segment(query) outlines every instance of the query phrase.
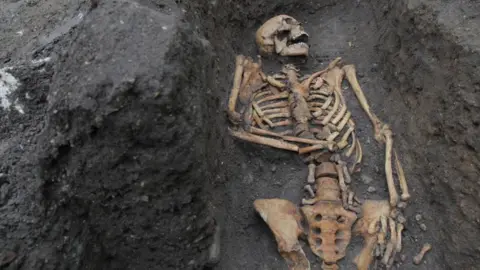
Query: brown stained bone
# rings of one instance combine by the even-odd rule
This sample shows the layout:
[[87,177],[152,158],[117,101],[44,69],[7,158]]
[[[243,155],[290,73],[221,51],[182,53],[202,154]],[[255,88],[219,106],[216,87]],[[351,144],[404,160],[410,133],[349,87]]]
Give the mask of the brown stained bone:
[[382,261],[383,264],[388,265],[390,258],[394,256],[396,252],[397,238],[396,226],[395,222],[392,218],[388,218],[389,225],[390,231],[390,239],[388,243],[387,244],[386,248]]
[[397,236],[396,251],[397,253],[401,252],[402,248],[402,232],[404,228],[404,225],[402,224],[397,224]]
[[336,167],[337,172],[338,176],[339,184],[341,192],[341,194],[342,204],[344,208],[348,207],[348,202],[347,187],[345,183],[344,175],[343,174],[343,170],[341,165],[337,164]]
[[377,116],[372,112],[370,108],[367,100],[358,82],[356,75],[355,67],[352,65],[345,65],[343,69],[350,84],[356,96],[359,101],[361,106],[370,119],[374,128],[375,139],[380,142],[386,142],[386,158],[385,167],[387,182],[390,198],[390,202],[392,206],[396,205],[398,202],[398,193],[396,192],[395,185],[393,181],[393,174],[391,166],[392,160],[392,151],[393,145],[392,133],[388,125],[379,120]]
[[288,101],[281,101],[279,102],[272,103],[265,105],[259,107],[263,110],[274,108],[281,108],[285,107],[289,105]]
[[382,133],[383,127],[385,124],[381,121],[378,118],[371,110],[367,100],[358,82],[356,75],[356,71],[354,65],[346,65],[342,68],[345,72],[345,75],[353,90],[361,106],[371,121],[374,128],[374,132],[376,140],[384,143],[385,139]]
[[311,198],[314,198],[315,197],[315,193],[312,188],[311,185],[305,185],[304,188],[309,194]]
[[299,150],[297,145],[292,144],[279,140],[264,137],[256,135],[246,132],[242,130],[238,130],[236,131],[229,128],[229,133],[233,136],[240,139],[251,142],[265,145],[277,148],[282,149],[288,150],[296,152]]
[[264,114],[269,114],[280,113],[284,113],[289,112],[291,111],[287,108],[289,107],[284,107],[280,108],[276,108],[264,110],[263,111]]
[[[269,101],[280,99],[288,98],[290,94],[287,92],[282,92],[280,93],[275,95],[271,95],[256,101],[258,105],[264,102]],[[265,106],[261,106],[259,107],[263,107]]]
[[342,104],[345,104],[345,100],[341,89],[341,83],[345,75],[345,71],[335,66],[335,67],[330,70],[326,73],[322,75],[322,79],[327,83],[329,91],[330,92],[334,91],[338,93],[339,95],[340,100]]
[[300,153],[298,154],[305,154],[318,150],[320,150],[328,148],[328,144],[327,143],[323,143],[321,144],[317,144],[312,146],[304,147],[300,148],[298,152]]
[[264,130],[268,129],[267,128],[262,122],[262,120],[254,110],[252,114],[254,120],[259,127]]
[[353,127],[349,127],[349,128],[344,134],[341,139],[339,143],[338,142],[339,149],[342,149],[348,145],[348,139],[350,135],[354,130],[354,128]]
[[310,184],[314,184],[315,182],[315,171],[316,165],[313,163],[312,163],[308,165],[308,175],[307,182]]
[[357,141],[356,136],[354,131],[352,134],[352,143],[350,147],[350,149],[349,147],[345,153],[345,156],[348,157],[350,157],[355,149],[357,144],[356,143]]
[[328,99],[328,96],[319,95],[311,94],[310,94],[307,99],[309,101],[317,99],[326,100]]
[[403,201],[407,201],[411,197],[408,190],[408,187],[403,169],[403,168],[398,158],[396,151],[394,151],[395,163],[400,186],[402,194],[401,195],[401,200]]
[[363,153],[361,145],[359,140],[356,140],[355,153],[356,151],[356,158],[354,164],[353,163],[350,169],[350,173],[356,172],[355,171],[355,169],[357,165],[361,163],[363,155]]
[[235,111],[238,97],[239,95],[242,78],[244,68],[243,64],[246,58],[242,55],[238,55],[236,58],[236,66],[233,86],[231,91],[230,94],[228,105],[228,109],[227,111],[230,118],[233,121],[239,122],[240,118],[240,114],[239,113]]
[[[270,126],[273,127],[288,126],[292,125],[292,121],[288,119],[286,120],[285,120],[277,122],[272,122],[274,123]],[[268,121],[267,122],[268,124]]]
[[[302,36],[309,36],[304,30],[302,25],[294,18],[284,14],[282,14],[271,18],[261,25],[256,32],[255,39],[261,55],[266,55],[274,53],[286,56],[308,56],[309,47],[306,43],[300,42],[299,38]],[[280,35],[281,33],[287,35]]]
[[[324,162],[316,169],[316,183],[317,187],[315,201],[315,205],[304,205],[301,209],[309,225],[308,241],[313,252],[323,260],[326,265],[335,265],[337,261],[341,259],[345,256],[345,252],[351,238],[351,228],[356,219],[356,214],[344,209],[340,197],[341,190],[339,186],[338,179],[332,177],[338,174],[335,164],[330,162]],[[326,166],[330,163],[332,166]]]
[[378,240],[378,234],[377,225],[380,220],[382,216],[387,217],[390,212],[390,206],[388,201],[382,200],[366,200],[362,206],[362,217],[356,224],[354,228],[354,233],[362,235],[364,239],[364,246],[360,254],[355,257],[354,262],[357,266],[357,270],[368,270],[369,266],[373,260],[373,252]]
[[340,133],[336,131],[332,133],[327,137],[327,138],[326,140],[330,142],[333,142],[336,137],[340,134]]
[[388,222],[387,224],[388,218],[385,216],[381,216],[380,219],[380,231],[378,234],[378,242],[380,249],[380,255],[384,256],[383,255],[385,250],[387,231],[388,227]]
[[324,81],[322,78],[317,78],[315,81],[313,87],[312,85],[312,89],[318,89],[323,85]]
[[353,201],[354,195],[355,195],[353,191],[349,191],[348,194],[348,203],[349,205],[353,205]]
[[393,177],[392,164],[392,148],[393,141],[392,134],[390,130],[386,130],[384,134],[385,134],[386,141],[385,160],[385,171],[391,206],[394,207],[397,205],[398,201],[398,194],[395,185]]
[[348,111],[347,112],[339,124],[338,123],[337,130],[343,130],[343,129],[347,123],[351,116],[351,113],[352,112]]
[[267,76],[266,79],[269,84],[273,86],[281,89],[285,88],[286,85],[283,83],[277,80],[271,76]]
[[320,140],[314,140],[310,139],[300,138],[297,137],[284,135],[280,133],[276,133],[268,130],[259,129],[254,127],[250,127],[249,130],[251,133],[259,135],[271,136],[281,138],[282,140],[294,142],[309,144],[315,145],[320,144],[328,144],[328,142]]
[[301,215],[295,205],[287,200],[277,199],[259,199],[254,201],[254,206],[256,210],[267,224],[273,233],[277,242],[279,252],[286,262],[290,270],[310,270],[310,264],[297,238],[304,232],[301,228]]
[[332,119],[331,123],[335,125],[341,120],[347,111],[347,107],[346,104],[343,104],[341,109],[340,110],[340,111],[334,119]]
[[335,95],[334,100],[335,98],[334,104],[332,110],[330,110],[327,116],[322,120],[322,124],[325,125],[330,122],[331,119],[335,113],[337,111],[340,104],[340,99],[339,95],[335,90],[334,95]]
[[419,264],[421,263],[426,253],[432,249],[432,248],[431,244],[427,243],[426,244],[425,243],[420,251],[413,259],[414,264],[418,265]]
[[271,119],[278,118],[289,118],[291,116],[290,113],[291,112],[282,112],[280,113],[271,114],[264,116],[266,117],[271,120]]
[[244,63],[244,71],[242,85],[241,85],[238,98],[241,103],[245,105],[249,104],[249,103],[254,92],[258,91],[260,89],[264,86],[264,82],[262,78],[261,66],[260,63],[256,63],[248,56]]
[[341,60],[341,57],[338,57],[331,62],[330,62],[327,68],[323,70],[317,72],[311,75],[309,78],[302,82],[303,85],[307,87],[309,87],[313,80],[319,76],[320,76],[337,66]]
[[[276,94],[271,91],[269,90],[263,90],[265,91],[260,91],[254,94],[254,99],[258,99],[266,95],[269,95]],[[275,93],[277,94],[279,93]]]

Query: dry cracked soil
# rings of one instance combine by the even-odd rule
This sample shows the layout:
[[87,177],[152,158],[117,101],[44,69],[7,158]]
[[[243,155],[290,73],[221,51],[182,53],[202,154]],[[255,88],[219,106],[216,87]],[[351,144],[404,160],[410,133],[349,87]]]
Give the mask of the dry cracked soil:
[[[179,269],[250,270],[287,269],[270,230],[252,208],[254,199],[279,197],[300,203],[308,169],[295,154],[235,140],[228,134],[225,108],[233,78],[235,55],[242,54],[255,57],[258,53],[254,40],[255,31],[266,19],[279,14],[288,14],[301,21],[309,34],[310,53],[307,59],[268,57],[263,59],[266,72],[276,72],[285,62],[294,61],[304,74],[322,69],[337,56],[356,66],[359,79],[374,112],[392,127],[395,147],[400,155],[412,195],[405,213],[407,219],[403,249],[393,264],[393,269],[480,269],[480,138],[480,2],[463,0],[332,0],[310,1],[288,0],[188,0],[3,0],[0,6],[0,269]],[[343,88],[364,146],[362,170],[354,176],[353,186],[360,198],[381,199],[387,196],[383,166],[384,148],[374,140],[371,125],[347,83]],[[340,269],[355,269],[353,259],[362,247],[362,239],[353,238]],[[412,259],[427,241],[434,246],[420,265],[413,265]],[[320,269],[321,262],[307,251],[313,269]],[[376,192],[366,191],[373,186]]]

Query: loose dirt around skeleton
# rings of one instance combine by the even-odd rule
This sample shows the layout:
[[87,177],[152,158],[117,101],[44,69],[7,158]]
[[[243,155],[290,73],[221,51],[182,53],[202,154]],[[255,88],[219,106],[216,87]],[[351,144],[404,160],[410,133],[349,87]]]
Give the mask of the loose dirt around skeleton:
[[[304,194],[303,186],[306,182],[308,169],[296,154],[236,140],[232,140],[231,153],[236,156],[234,164],[241,167],[242,175],[230,176],[227,186],[227,214],[222,243],[223,251],[222,260],[216,269],[287,269],[285,263],[277,251],[276,243],[268,227],[256,214],[253,208],[253,200],[260,198],[278,198],[287,199],[299,204]],[[341,56],[345,62],[356,66],[360,83],[374,112],[387,124],[394,116],[388,116],[388,110],[382,111],[378,104],[385,95],[383,76],[377,70],[377,58],[374,48],[379,26],[369,4],[350,1],[323,8],[312,14],[306,10],[298,10],[289,14],[304,24],[305,29],[310,35],[310,57],[305,61],[294,59],[280,59],[277,55],[263,60],[263,69],[267,72],[278,72],[283,63],[294,61],[301,70],[301,74],[310,74],[323,68],[336,57]],[[345,80],[343,87],[347,102],[357,126],[357,135],[364,146],[364,158],[360,172],[353,175],[352,188],[361,199],[388,199],[384,169],[384,146],[377,143],[373,137],[373,129],[367,117],[360,107],[353,92]],[[407,255],[407,259],[401,266],[395,265],[400,269],[440,269],[433,265],[425,266],[412,266],[413,253],[422,245],[413,241],[414,236],[407,226],[404,236],[404,250],[400,253]],[[347,250],[347,256],[338,264],[343,269],[355,269],[353,258],[360,252],[362,245],[362,237],[355,237]],[[256,28],[244,30],[240,53],[253,56],[257,54],[254,38]],[[304,248],[312,264],[312,269],[320,269],[320,263],[305,244]],[[366,192],[370,187],[375,187],[376,192]],[[412,203],[408,208],[416,208]],[[394,134],[403,131],[393,130]]]

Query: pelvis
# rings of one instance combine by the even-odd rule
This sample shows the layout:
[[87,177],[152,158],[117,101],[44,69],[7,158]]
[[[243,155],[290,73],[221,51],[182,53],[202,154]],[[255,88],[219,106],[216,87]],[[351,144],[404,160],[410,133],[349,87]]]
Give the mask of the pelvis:
[[[314,204],[301,207],[301,213],[295,205],[287,200],[279,199],[259,199],[254,202],[256,211],[259,213],[275,235],[280,253],[287,262],[290,270],[305,270],[310,269],[310,265],[300,244],[297,239],[302,233],[307,232],[309,245],[312,251],[323,260],[323,269],[338,269],[336,262],[345,256],[347,246],[350,242],[352,227],[357,218],[355,213],[344,209],[342,204],[340,188],[336,175],[335,166],[321,166],[322,170],[316,172],[316,195]],[[303,230],[301,222],[303,218],[302,213],[309,229]]]

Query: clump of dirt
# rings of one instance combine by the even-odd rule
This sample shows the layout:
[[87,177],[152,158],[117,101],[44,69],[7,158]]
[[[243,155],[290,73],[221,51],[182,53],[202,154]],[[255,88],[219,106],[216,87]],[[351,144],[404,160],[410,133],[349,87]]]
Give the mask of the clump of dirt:
[[[395,131],[395,147],[401,156],[413,198],[407,209],[408,220],[404,236],[405,261],[399,260],[394,264],[397,269],[430,269],[471,268],[480,257],[473,238],[479,237],[480,187],[476,177],[480,168],[477,139],[480,73],[478,68],[480,45],[476,36],[480,6],[474,3],[427,1],[322,1],[274,0],[163,1],[157,0],[127,1],[80,1],[74,5],[68,0],[26,1],[20,0],[0,4],[3,24],[7,30],[0,35],[0,42],[6,49],[0,56],[0,62],[12,67],[7,71],[20,82],[20,87],[9,95],[10,108],[0,110],[0,236],[0,255],[13,251],[17,255],[6,269],[148,269],[152,268],[173,269],[287,269],[269,229],[253,210],[253,199],[279,197],[300,203],[308,167],[294,154],[234,140],[225,130],[228,125],[224,110],[232,83],[235,54],[257,55],[254,32],[266,19],[279,14],[289,14],[301,21],[310,35],[310,57],[305,60],[275,57],[263,58],[266,72],[277,71],[283,63],[294,61],[304,74],[318,71],[338,55],[356,66],[361,83],[373,109]],[[387,198],[383,166],[383,146],[374,142],[371,125],[346,84],[344,90],[366,152],[362,170],[354,180],[354,188],[361,198]],[[358,238],[351,243],[341,269],[354,269],[352,260],[363,244]],[[421,266],[413,266],[412,259],[425,241],[434,246]],[[314,269],[321,263],[309,253]],[[371,185],[376,187],[376,193],[366,192]],[[212,251],[220,249],[220,257]]]

